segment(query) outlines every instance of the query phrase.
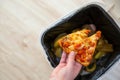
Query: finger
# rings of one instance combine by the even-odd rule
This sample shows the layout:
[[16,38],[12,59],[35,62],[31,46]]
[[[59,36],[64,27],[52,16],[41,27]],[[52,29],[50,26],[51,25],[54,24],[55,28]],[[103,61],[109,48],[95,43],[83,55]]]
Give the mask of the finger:
[[77,71],[80,71],[82,67],[82,65],[80,63],[76,62],[76,65],[79,70]]
[[75,68],[75,74],[79,74],[82,68],[82,65],[80,63],[76,62],[75,66],[74,70]]
[[75,61],[75,53],[72,51],[73,52],[69,53],[68,60],[68,65],[74,65]]
[[65,52],[63,50],[62,56],[60,62],[61,63],[66,63],[66,58],[67,56]]

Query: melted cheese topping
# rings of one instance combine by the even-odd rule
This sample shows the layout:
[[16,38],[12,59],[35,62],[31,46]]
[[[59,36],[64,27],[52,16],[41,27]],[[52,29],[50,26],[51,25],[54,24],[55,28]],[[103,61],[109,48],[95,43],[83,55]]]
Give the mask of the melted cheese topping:
[[69,34],[61,39],[60,39],[59,43],[60,45],[67,54],[68,54],[72,51],[73,51],[77,53],[76,57],[76,61],[77,61],[84,65],[85,66],[89,65],[95,50],[97,41],[100,37],[101,36],[101,32],[99,31],[98,31],[93,35],[89,37],[88,36],[88,35],[90,31],[91,30],[87,30],[86,29],[79,31]]

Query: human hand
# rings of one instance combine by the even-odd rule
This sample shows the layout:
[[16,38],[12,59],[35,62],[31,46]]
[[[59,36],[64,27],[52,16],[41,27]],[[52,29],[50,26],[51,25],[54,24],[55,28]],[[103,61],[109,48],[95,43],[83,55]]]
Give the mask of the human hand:
[[76,53],[72,52],[67,56],[67,54],[63,52],[62,55],[60,62],[58,65],[53,71],[50,77],[50,80],[74,80],[80,71],[82,66],[81,64],[75,61],[75,54]]

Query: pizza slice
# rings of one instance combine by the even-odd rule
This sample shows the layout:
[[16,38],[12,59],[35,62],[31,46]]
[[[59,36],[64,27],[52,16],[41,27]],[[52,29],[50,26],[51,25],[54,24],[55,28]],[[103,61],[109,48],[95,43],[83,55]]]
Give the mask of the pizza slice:
[[62,48],[68,55],[71,51],[75,51],[76,52],[76,50],[74,48],[74,47],[77,43],[79,45],[80,42],[85,38],[87,38],[90,31],[91,30],[82,29],[84,30],[79,31],[69,34],[62,38],[58,41],[60,46],[61,48],[62,46]]
[[94,53],[96,46],[97,42],[101,36],[101,31],[98,31],[93,35],[89,37],[88,36],[88,35],[90,31],[91,30],[84,29],[80,31],[79,31],[69,34],[66,36],[60,39],[59,42],[60,47],[68,54],[72,51],[74,51],[76,54],[76,59],[75,57],[76,61],[77,61],[82,64],[82,65],[87,66],[89,65],[92,59],[92,57],[94,54]]
[[76,56],[76,61],[77,61],[83,65],[86,66],[88,66],[90,63],[94,54],[94,53],[96,46],[97,42],[101,36],[101,32],[99,31],[98,30],[95,34],[83,40],[82,46],[83,46],[81,50],[79,49]]

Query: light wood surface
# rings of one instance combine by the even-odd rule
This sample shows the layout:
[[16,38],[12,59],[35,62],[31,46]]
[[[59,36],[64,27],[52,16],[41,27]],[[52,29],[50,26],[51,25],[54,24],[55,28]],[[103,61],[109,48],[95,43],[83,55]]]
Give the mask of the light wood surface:
[[[48,63],[43,55],[43,52],[41,51],[40,42],[40,36],[43,31],[48,28],[48,24],[49,25],[61,17],[78,7],[82,4],[85,3],[92,1],[96,1],[94,0],[0,0],[0,80],[49,80],[49,76],[52,70],[52,69]],[[101,2],[102,4],[102,0],[96,0],[97,2]]]

